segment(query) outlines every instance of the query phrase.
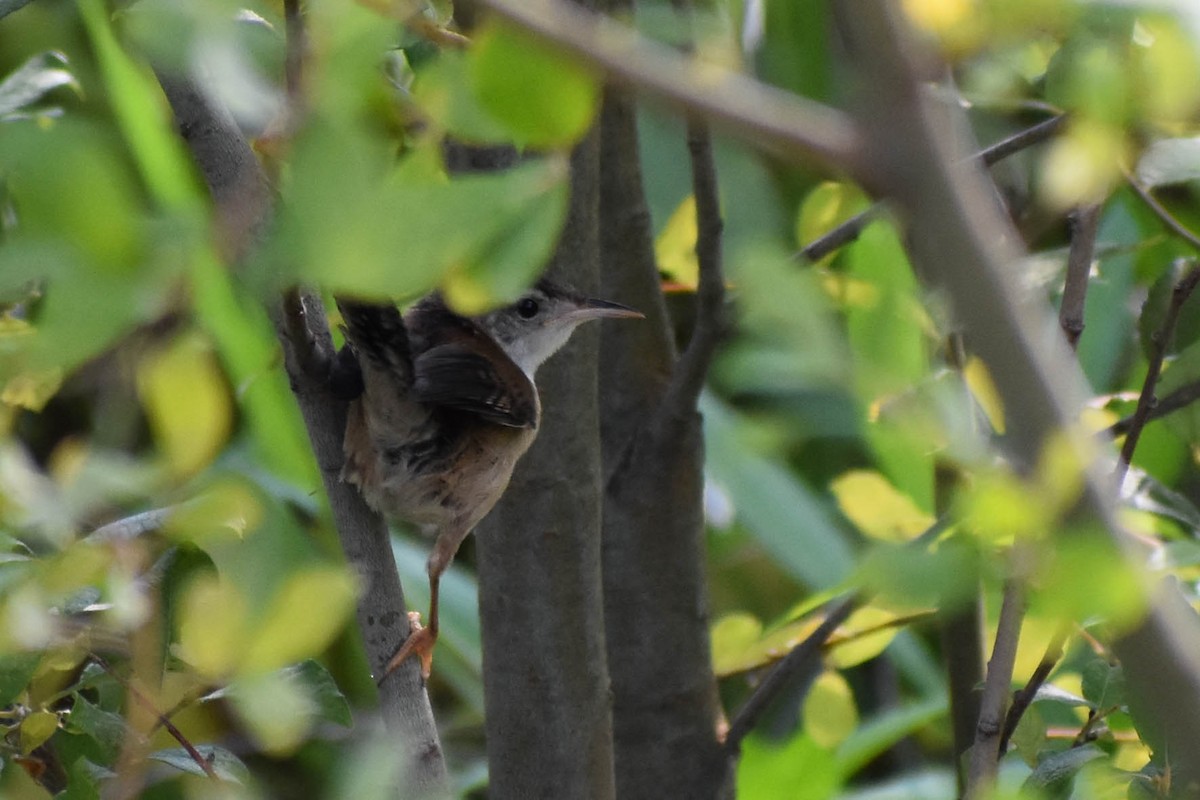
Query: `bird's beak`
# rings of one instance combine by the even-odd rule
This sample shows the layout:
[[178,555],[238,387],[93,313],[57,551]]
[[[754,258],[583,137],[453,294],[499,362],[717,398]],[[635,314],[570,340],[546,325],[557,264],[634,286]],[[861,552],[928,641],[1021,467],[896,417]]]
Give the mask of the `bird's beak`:
[[645,318],[644,314],[627,306],[612,302],[590,298],[582,301],[578,308],[570,312],[570,317],[581,322],[593,319],[606,318]]

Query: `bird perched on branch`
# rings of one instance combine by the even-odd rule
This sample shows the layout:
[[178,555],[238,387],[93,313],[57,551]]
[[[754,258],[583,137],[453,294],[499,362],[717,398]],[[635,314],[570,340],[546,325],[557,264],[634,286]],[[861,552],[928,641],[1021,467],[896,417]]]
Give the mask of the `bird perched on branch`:
[[466,536],[497,502],[507,486],[516,462],[534,440],[542,410],[533,377],[539,365],[566,343],[578,324],[598,318],[639,318],[643,314],[615,303],[585,298],[544,278],[515,302],[474,318],[454,313],[437,293],[418,302],[403,316],[395,306],[338,299],[353,365],[350,386],[341,380],[340,392],[352,398],[345,433],[342,479],[358,487],[369,506],[386,516],[408,522],[437,537],[427,565],[430,584],[430,610],[425,628],[414,613],[412,633],[386,667],[381,680],[414,654],[421,658],[423,675],[428,677],[438,629],[438,583]]

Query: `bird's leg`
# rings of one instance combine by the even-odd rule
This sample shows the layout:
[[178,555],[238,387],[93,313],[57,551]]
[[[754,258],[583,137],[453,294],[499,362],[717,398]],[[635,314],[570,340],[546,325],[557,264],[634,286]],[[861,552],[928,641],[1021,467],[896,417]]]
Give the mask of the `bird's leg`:
[[[380,683],[406,660],[415,654],[420,658],[422,678],[428,679],[431,669],[433,649],[438,635],[438,605],[440,577],[449,565],[454,555],[453,551],[447,553],[446,539],[440,536],[427,564],[430,588],[430,606],[427,626],[421,626],[418,613],[410,614],[411,626],[410,634],[398,652],[391,658],[379,680]],[[455,549],[458,541],[454,541]]]

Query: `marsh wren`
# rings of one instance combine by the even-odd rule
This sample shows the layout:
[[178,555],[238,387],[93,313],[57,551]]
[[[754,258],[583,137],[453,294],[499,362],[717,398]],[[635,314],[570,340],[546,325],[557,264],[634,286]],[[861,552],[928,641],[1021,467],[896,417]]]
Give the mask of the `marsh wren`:
[[415,653],[421,659],[423,676],[428,677],[438,629],[438,583],[466,536],[496,503],[508,485],[515,464],[535,438],[542,409],[533,377],[539,365],[566,343],[578,324],[598,318],[641,318],[643,314],[619,304],[585,298],[544,278],[515,302],[474,318],[456,314],[437,293],[418,302],[402,316],[397,307],[339,299],[347,341],[362,382],[354,381],[345,434],[342,479],[358,487],[369,506],[386,516],[408,522],[437,538],[427,564],[430,587],[430,608],[425,628],[413,614],[413,631],[386,667],[380,681]]

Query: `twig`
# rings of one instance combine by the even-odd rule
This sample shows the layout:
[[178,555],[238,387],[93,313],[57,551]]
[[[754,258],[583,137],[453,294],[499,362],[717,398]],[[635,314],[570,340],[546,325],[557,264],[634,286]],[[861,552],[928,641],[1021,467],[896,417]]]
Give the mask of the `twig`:
[[[805,246],[795,256],[815,262],[837,249],[856,240],[863,230],[883,212],[884,204],[876,203],[837,226]],[[981,150],[975,157],[988,167],[1024,149],[1044,141],[1056,134],[1066,124],[1066,115],[1060,114],[1014,134]]]
[[861,603],[861,598],[853,595],[844,599],[830,610],[826,618],[807,638],[794,648],[773,668],[736,713],[730,724],[723,748],[724,754],[729,758],[736,756],[744,739],[785,686],[797,675],[811,671],[816,665],[826,641]]
[[[1158,400],[1150,410],[1147,416],[1147,422],[1161,418],[1184,408],[1200,399],[1200,381],[1195,381],[1177,388],[1168,395]],[[1130,415],[1120,420],[1104,430],[1104,434],[1115,438],[1127,434],[1134,421],[1134,416]]]
[[1071,216],[1071,241],[1068,257],[1066,274],[1059,316],[1060,325],[1072,349],[1076,349],[1079,338],[1085,326],[1084,317],[1086,297],[1102,207],[1101,203],[1078,207]]
[[861,183],[871,183],[865,169],[860,132],[852,121],[842,112],[767,85],[715,64],[699,63],[641,35],[629,27],[558,0],[479,0],[479,4],[551,45],[571,52],[580,62],[601,72],[610,79],[631,86],[645,95],[706,118],[716,126],[735,133],[758,148],[820,168],[845,171]]
[[1127,173],[1126,179],[1129,185],[1140,198],[1170,230],[1183,239],[1195,249],[1200,250],[1200,237],[1181,222],[1161,203],[1153,196],[1149,189],[1143,186],[1131,175]]
[[1038,692],[1062,657],[1065,643],[1070,634],[1071,625],[1063,625],[1056,633],[1047,647],[1041,660],[1025,686],[1013,694],[1012,704],[1007,713],[998,752],[1002,754],[1006,752],[1010,741],[1022,716],[1035,699]]
[[995,641],[988,667],[980,704],[980,711],[975,741],[971,751],[965,798],[969,800],[978,800],[987,794],[995,781],[999,757],[1003,754],[999,748],[1003,727],[1024,611],[1023,581],[1011,578],[1005,585]]
[[[1122,447],[1115,473],[1118,488],[1122,486],[1142,431],[1155,404],[1154,392],[1182,307],[1200,280],[1200,263],[1193,262],[1174,287],[1161,328],[1152,335],[1152,346],[1146,375],[1139,398]],[[1182,258],[1176,262],[1177,268],[1183,268],[1188,262]]]
[[131,683],[118,674],[104,659],[92,652],[89,657],[118,683],[123,686],[134,700],[156,718],[156,724],[164,728],[181,746],[210,779],[217,781],[221,780],[210,763],[169,719],[159,711],[155,704]]

